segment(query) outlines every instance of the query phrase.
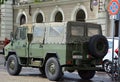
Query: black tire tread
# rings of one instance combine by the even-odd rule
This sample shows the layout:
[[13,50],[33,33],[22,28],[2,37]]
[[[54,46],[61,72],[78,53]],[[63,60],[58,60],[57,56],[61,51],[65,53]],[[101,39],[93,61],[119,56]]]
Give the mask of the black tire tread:
[[[97,58],[102,58],[107,54],[108,50],[108,42],[106,38],[107,37],[105,37],[102,35],[95,35],[90,38],[88,48],[89,46],[89,53],[93,56]],[[103,45],[102,48],[102,50],[100,50],[96,47],[99,46],[96,44],[99,44],[100,46]],[[100,44],[100,43],[101,43],[102,44]]]
[[[19,74],[21,71],[22,67],[18,62],[16,55],[10,55],[8,58],[7,62],[6,66],[7,64],[7,70],[10,75],[19,75]],[[16,66],[14,70],[11,71],[9,67],[11,59],[12,60],[16,61],[15,62],[15,66]]]
[[[45,72],[48,79],[52,81],[58,81],[62,76],[62,72],[60,64],[57,58],[53,57],[52,57],[48,59],[45,66]],[[49,68],[47,67],[51,64],[49,63],[54,63],[56,66],[56,71],[57,71],[54,75],[50,74],[49,69],[48,71]]]

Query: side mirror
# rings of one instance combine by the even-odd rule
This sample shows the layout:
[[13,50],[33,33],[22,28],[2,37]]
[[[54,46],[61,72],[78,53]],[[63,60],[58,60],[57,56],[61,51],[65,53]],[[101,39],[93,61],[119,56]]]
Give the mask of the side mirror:
[[27,35],[29,45],[32,41],[33,39],[33,34],[29,33]]

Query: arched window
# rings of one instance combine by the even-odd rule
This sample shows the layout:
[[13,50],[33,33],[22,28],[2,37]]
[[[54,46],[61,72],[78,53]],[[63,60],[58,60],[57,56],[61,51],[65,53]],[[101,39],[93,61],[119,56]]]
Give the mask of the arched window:
[[21,15],[20,20],[20,25],[27,23],[26,22],[26,20],[25,15]]
[[42,23],[43,21],[43,17],[41,13],[39,13],[36,18],[36,22],[38,23]]
[[85,12],[81,9],[77,12],[76,17],[76,21],[78,21],[85,22],[85,18],[86,18]]
[[61,12],[60,11],[56,13],[55,18],[55,22],[62,22],[63,21],[63,17]]

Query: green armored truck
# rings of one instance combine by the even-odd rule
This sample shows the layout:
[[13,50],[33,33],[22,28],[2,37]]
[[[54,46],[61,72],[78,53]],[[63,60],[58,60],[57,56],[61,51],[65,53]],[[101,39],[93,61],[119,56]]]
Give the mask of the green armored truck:
[[43,23],[27,24],[19,26],[15,28],[15,32],[11,33],[11,40],[9,44],[8,44],[4,47],[4,51],[6,63],[7,70],[10,75],[18,75],[23,67],[32,67],[39,68],[40,72],[48,78],[48,79],[53,81],[58,80],[62,77],[64,71],[72,72],[77,71],[79,75],[82,79],[90,79],[94,77],[96,71],[101,69],[96,65],[101,65],[102,58],[105,56],[108,50],[108,44],[107,40],[102,34],[101,26],[97,24],[78,22],[68,21],[70,22],[61,22],[47,23]]

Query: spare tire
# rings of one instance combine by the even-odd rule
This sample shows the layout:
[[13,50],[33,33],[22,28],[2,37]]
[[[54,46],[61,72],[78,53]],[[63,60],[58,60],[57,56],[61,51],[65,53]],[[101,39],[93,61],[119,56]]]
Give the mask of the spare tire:
[[107,54],[108,50],[108,42],[106,38],[107,37],[105,37],[102,35],[95,35],[90,38],[88,48],[89,46],[89,54],[90,54],[95,57],[98,58],[102,58]]

